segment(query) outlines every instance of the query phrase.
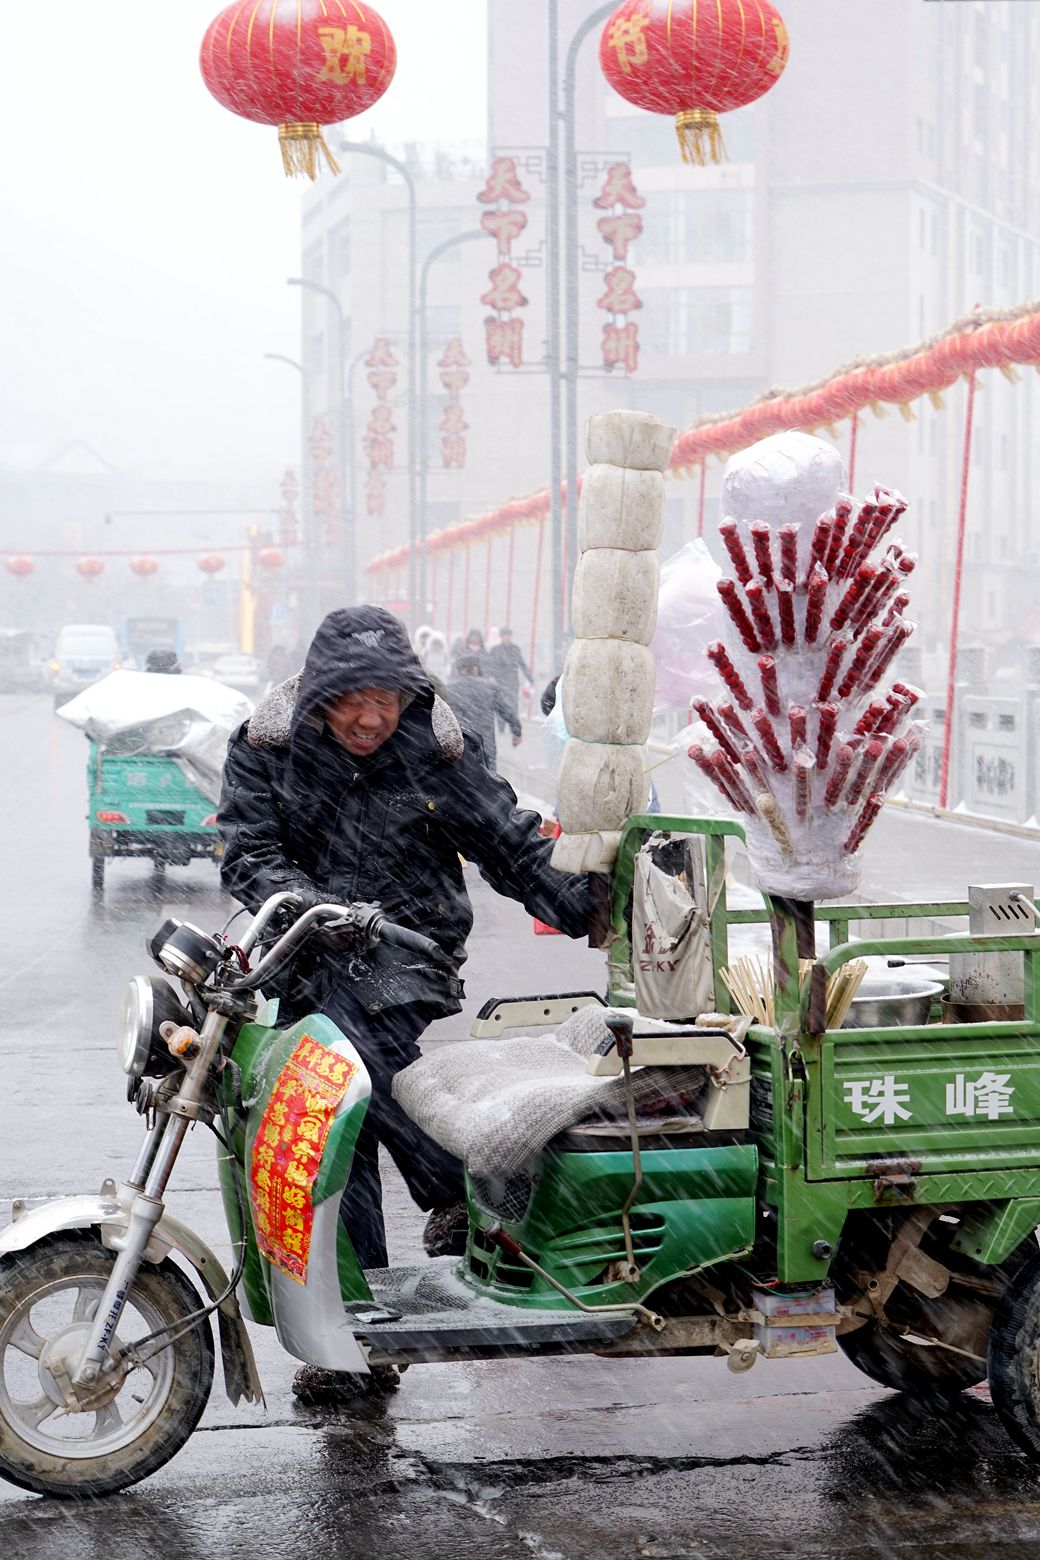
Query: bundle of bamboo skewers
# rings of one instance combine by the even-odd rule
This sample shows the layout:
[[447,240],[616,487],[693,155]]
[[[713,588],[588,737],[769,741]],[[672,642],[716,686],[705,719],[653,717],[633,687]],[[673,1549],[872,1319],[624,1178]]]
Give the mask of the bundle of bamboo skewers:
[[[755,1023],[768,1028],[775,1027],[775,1004],[773,966],[771,958],[764,956],[743,956],[720,970],[720,974],[739,1012],[751,1016]],[[866,960],[853,960],[839,968],[827,983],[827,1030],[840,1029],[867,969]],[[804,998],[807,992],[814,960],[799,960],[799,994]]]

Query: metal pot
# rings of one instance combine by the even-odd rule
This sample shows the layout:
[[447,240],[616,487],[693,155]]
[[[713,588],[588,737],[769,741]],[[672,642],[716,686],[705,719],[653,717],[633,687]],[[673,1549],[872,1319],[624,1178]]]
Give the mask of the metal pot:
[[941,984],[908,977],[885,976],[863,979],[842,1026],[846,1030],[898,1026],[913,1026],[927,1023],[932,1002],[944,990]]

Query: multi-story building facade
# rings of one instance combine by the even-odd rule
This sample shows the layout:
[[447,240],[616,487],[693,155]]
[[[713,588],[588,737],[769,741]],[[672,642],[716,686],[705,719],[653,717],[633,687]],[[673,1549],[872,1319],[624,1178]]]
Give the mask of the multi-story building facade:
[[[580,415],[619,404],[645,408],[683,426],[699,416],[741,406],[771,386],[810,383],[849,360],[899,349],[937,333],[973,307],[1017,304],[1040,293],[1040,194],[1035,174],[1039,109],[1027,86],[1040,65],[1040,10],[1010,0],[782,0],[792,51],[784,77],[766,98],[723,119],[730,160],[715,168],[682,165],[669,118],[641,113],[614,96],[599,74],[595,29],[578,54],[576,110],[580,252]],[[488,0],[488,142],[484,148],[393,148],[415,178],[419,256],[479,225],[478,195],[494,155],[513,154],[530,197],[518,249],[525,295],[523,367],[491,368],[484,357],[484,293],[495,254],[491,239],[464,240],[429,269],[427,442],[430,453],[427,522],[432,531],[546,484],[550,472],[545,287],[548,0]],[[408,189],[378,157],[346,153],[344,177],[317,187],[304,205],[303,276],[333,292],[342,311],[313,287],[303,292],[303,351],[312,413],[338,417],[341,368],[349,370],[350,528],[361,564],[409,535],[404,343],[408,319]],[[991,372],[978,396],[969,490],[968,581],[962,612],[966,634],[992,646],[1040,635],[1031,613],[1039,544],[1032,521],[1034,374],[1013,385]],[[923,554],[915,589],[926,642],[938,654],[947,636],[964,424],[965,387],[957,386],[939,411],[925,398],[903,415],[859,420],[856,487],[881,480],[904,491],[912,503],[904,531]],[[635,272],[641,357],[634,375],[602,367],[600,294],[610,257],[597,232],[594,202],[610,162],[629,161],[645,224],[625,263]],[[536,527],[518,535],[509,586],[505,545],[466,549],[452,578],[452,629],[495,624],[507,608],[524,643],[536,638],[545,672],[549,612],[545,565],[534,634]],[[364,428],[374,401],[363,360],[375,336],[390,336],[400,363],[392,400],[396,459],[382,515],[365,515]],[[468,430],[465,468],[442,467],[437,359],[450,337],[461,337],[472,364],[462,403]],[[665,553],[694,534],[699,484],[680,480],[669,488]],[[561,60],[576,29],[594,8],[587,0],[557,0]],[[448,564],[433,569],[422,613],[447,623]],[[707,484],[707,524],[716,519],[721,467],[710,467]],[[333,547],[326,599],[340,587]],[[373,595],[403,590],[380,578]],[[836,431],[847,453],[849,424]]]

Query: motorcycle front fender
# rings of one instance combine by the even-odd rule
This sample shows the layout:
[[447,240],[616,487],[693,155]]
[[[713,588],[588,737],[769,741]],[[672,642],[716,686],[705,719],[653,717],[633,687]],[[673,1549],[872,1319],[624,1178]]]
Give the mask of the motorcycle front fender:
[[[106,1180],[99,1194],[65,1196],[29,1209],[17,1199],[13,1204],[13,1222],[0,1232],[0,1256],[29,1249],[51,1235],[68,1229],[96,1230],[104,1247],[116,1251],[128,1227],[134,1190]],[[231,1402],[263,1402],[263,1394],[249,1337],[234,1293],[219,1304],[217,1316],[226,1391]],[[228,1276],[218,1258],[190,1229],[168,1213],[164,1212],[144,1253],[144,1260],[157,1265],[176,1250],[194,1270],[211,1301],[216,1301],[228,1286]]]

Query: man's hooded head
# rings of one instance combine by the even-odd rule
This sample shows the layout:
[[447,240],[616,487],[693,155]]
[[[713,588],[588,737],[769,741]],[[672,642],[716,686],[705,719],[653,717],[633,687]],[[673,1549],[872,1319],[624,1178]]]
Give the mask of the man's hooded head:
[[382,607],[364,606],[335,610],[324,619],[315,634],[306,657],[294,717],[294,728],[303,720],[325,719],[338,740],[353,756],[361,757],[376,751],[396,731],[403,709],[415,699],[428,706],[432,704],[432,690],[402,623]]

